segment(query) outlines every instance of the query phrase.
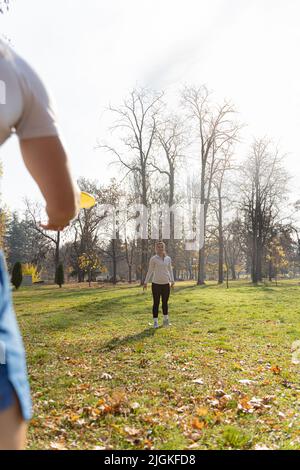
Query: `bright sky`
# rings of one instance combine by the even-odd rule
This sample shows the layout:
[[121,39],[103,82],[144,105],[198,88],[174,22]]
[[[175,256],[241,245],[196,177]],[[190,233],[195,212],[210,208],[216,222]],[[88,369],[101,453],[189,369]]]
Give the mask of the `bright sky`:
[[[0,16],[0,33],[10,38],[13,47],[31,63],[44,79],[57,104],[60,123],[71,159],[74,176],[91,177],[105,183],[117,170],[107,166],[108,157],[95,150],[96,141],[107,138],[103,111],[109,103],[118,104],[135,85],[167,90],[173,96],[174,89],[179,89],[185,84],[207,84],[219,98],[227,98],[233,101],[240,113],[240,119],[248,124],[243,137],[251,142],[251,137],[269,135],[287,154],[287,168],[294,177],[293,188],[295,199],[300,198],[300,141],[298,137],[300,122],[300,74],[299,55],[300,33],[299,25],[300,3],[294,0],[154,0],[105,0],[11,0],[10,12]],[[21,162],[16,139],[10,139],[0,151],[4,166],[4,175],[1,186],[4,201],[13,209],[22,209],[24,196],[36,199],[40,196]]]

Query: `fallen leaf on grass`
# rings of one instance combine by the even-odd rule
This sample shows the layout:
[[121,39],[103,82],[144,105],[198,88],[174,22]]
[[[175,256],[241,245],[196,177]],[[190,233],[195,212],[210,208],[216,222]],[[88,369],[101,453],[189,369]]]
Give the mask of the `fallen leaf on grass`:
[[136,436],[140,434],[140,430],[137,430],[139,429],[133,427],[125,426],[124,431],[130,436]]
[[296,388],[294,384],[293,383],[288,381],[285,378],[282,383],[283,386],[290,389],[293,388],[293,389]]
[[248,379],[242,379],[238,381],[240,384],[247,385],[255,384],[256,382],[252,380]]
[[89,383],[84,383],[79,385],[78,385],[77,389],[80,390],[89,390],[91,386]]
[[100,399],[99,399],[96,405],[96,406],[100,407],[100,406],[105,404],[105,400],[102,398]]
[[220,411],[216,410],[215,409],[214,414],[215,423],[218,424],[222,422],[222,413]]
[[250,401],[249,399],[249,404],[255,409],[259,409],[263,407],[267,407],[266,406],[265,404],[264,406],[263,399],[254,397],[253,398],[252,397]]
[[270,385],[270,381],[266,379],[261,383],[262,386],[266,386]]
[[217,399],[215,399],[207,398],[206,400],[208,404],[212,406],[213,407],[218,407],[220,403],[221,402]]
[[198,408],[196,412],[199,417],[203,417],[207,416],[209,411],[208,410],[207,408],[201,407],[199,408]]
[[50,448],[54,450],[67,450],[67,448],[66,448],[64,443],[56,442],[51,442],[50,444]]
[[72,421],[70,422],[75,422],[79,421],[80,417],[79,415],[72,415],[70,419]]
[[36,427],[40,426],[40,424],[39,420],[34,418],[34,420],[33,418],[30,422],[30,426]]
[[263,397],[263,399],[262,399],[264,404],[267,404],[273,401],[276,397],[275,395],[265,395],[267,396]]
[[217,398],[220,398],[224,396],[225,395],[227,394],[221,389],[216,389],[214,393]]
[[147,449],[151,450],[153,447],[153,442],[151,440],[147,439],[144,442],[144,448]]
[[198,448],[198,444],[199,443],[195,442],[187,447],[189,448],[187,449],[192,449],[190,450]]
[[113,409],[111,408],[113,407],[107,404],[103,405],[102,406],[101,404],[100,409],[103,414],[109,414],[111,413]]
[[241,371],[243,370],[243,366],[242,368],[241,364],[237,363],[233,363],[233,370],[238,371],[238,370]]
[[133,402],[130,406],[132,410],[136,410],[136,409],[140,408],[140,404],[136,402]]
[[197,379],[195,379],[191,382],[201,385],[205,384],[204,383],[203,379],[199,378]]
[[201,437],[201,433],[195,432],[191,434],[192,435],[187,436],[195,442],[199,441]]
[[103,373],[101,376],[101,379],[108,380],[112,380],[112,376],[111,375],[107,373]]
[[267,445],[261,444],[256,444],[254,448],[254,450],[272,450],[266,446]]
[[192,422],[192,425],[193,429],[202,430],[205,426],[205,422],[201,421],[197,418],[194,418]]
[[271,369],[271,371],[274,373],[272,374],[279,375],[281,373],[281,369],[277,364],[276,366],[272,366]]
[[272,405],[266,404],[268,403],[272,400],[271,396],[268,396],[263,398],[252,397],[249,401],[248,397],[246,397],[242,398],[238,404],[238,410],[243,412],[246,413],[252,413],[255,411],[266,409],[270,409]]
[[216,348],[218,349],[216,350],[218,354],[224,354],[225,352],[226,351],[220,348]]
[[253,413],[254,409],[253,407],[249,401],[248,397],[243,397],[238,404],[238,410],[243,412],[246,413]]
[[189,408],[189,406],[188,405],[184,405],[180,407],[175,410],[179,413],[183,413],[186,412]]

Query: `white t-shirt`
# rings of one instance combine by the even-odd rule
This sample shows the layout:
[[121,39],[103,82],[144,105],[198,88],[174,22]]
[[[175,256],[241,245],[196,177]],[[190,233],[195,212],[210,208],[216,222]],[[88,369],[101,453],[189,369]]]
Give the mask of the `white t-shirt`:
[[49,94],[36,72],[19,56],[6,44],[0,38],[0,145],[4,143],[12,133],[16,133],[20,139],[24,139],[59,135],[58,132],[55,115]]
[[152,282],[158,284],[167,284],[170,282],[174,282],[174,279],[172,267],[172,262],[170,256],[165,256],[163,260],[159,255],[154,255],[150,260],[149,265],[149,269],[144,282],[148,283],[153,274]]

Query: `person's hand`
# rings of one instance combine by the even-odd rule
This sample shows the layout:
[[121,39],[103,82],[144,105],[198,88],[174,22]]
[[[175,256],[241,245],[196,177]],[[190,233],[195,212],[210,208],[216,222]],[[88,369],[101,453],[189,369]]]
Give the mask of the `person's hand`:
[[70,225],[70,221],[74,218],[74,214],[60,213],[57,211],[52,211],[51,209],[47,208],[46,209],[48,217],[48,223],[44,224],[40,224],[40,227],[44,229],[44,230],[53,231],[63,231],[66,227]]
[[147,290],[147,283],[144,283],[143,286],[143,290]]
[[29,172],[36,182],[46,202],[46,210],[48,217],[48,222],[41,224],[41,228],[47,230],[60,231],[67,227],[71,220],[75,218],[78,213],[80,206],[80,190],[75,182],[74,182],[70,172],[68,158],[63,145],[59,137],[55,136],[32,138],[20,140],[20,145],[25,165]]
[[172,290],[173,289],[175,285],[175,282],[172,282],[171,285]]
[[49,219],[47,224],[40,224],[40,227],[44,229],[44,230],[51,231],[63,231],[66,227],[70,225],[70,223],[64,224],[59,224],[55,223],[50,220]]

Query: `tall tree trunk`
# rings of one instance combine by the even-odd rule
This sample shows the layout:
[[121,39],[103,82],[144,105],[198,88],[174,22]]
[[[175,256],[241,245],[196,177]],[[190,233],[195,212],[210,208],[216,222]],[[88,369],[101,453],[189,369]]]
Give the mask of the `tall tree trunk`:
[[129,270],[128,273],[128,279],[130,285],[132,282],[132,266],[133,265],[129,264],[128,269]]
[[226,287],[228,290],[229,286],[229,268],[228,257],[227,250],[224,246],[225,261],[226,265]]
[[237,276],[236,275],[235,265],[233,262],[230,266],[231,273],[232,279],[232,280],[236,280]]
[[258,249],[257,245],[258,237],[258,200],[257,189],[256,192],[256,201],[253,215],[252,216],[252,232],[253,230],[252,239],[252,260],[251,265],[252,263],[251,269],[252,281],[255,285],[258,281]]
[[[141,253],[141,285],[143,284],[147,273],[148,267],[148,239],[143,237],[147,235],[144,232],[144,227],[142,227]],[[147,188],[146,173],[146,169],[147,168],[143,167],[142,172],[142,202],[143,206],[147,209]],[[147,228],[148,226],[148,219],[147,221]],[[143,214],[143,217],[145,217],[145,214]]]
[[55,247],[55,274],[58,267],[60,260],[60,231],[58,231],[57,234],[56,242]]
[[[224,281],[224,245],[223,228],[223,224],[222,201],[222,197],[220,189],[218,190],[219,212],[219,222],[218,226],[219,238],[219,255],[218,284],[222,284]],[[227,270],[228,272],[228,268],[227,266]]]
[[272,263],[273,262],[269,261],[268,270],[269,277],[269,281],[272,282],[272,275],[273,271],[272,267]]
[[198,279],[197,284],[200,285],[204,285],[205,283],[205,244],[206,222],[207,206],[205,200],[205,166],[206,165],[202,164],[201,173],[201,197],[200,201],[203,208],[204,205],[204,222],[203,233],[203,245],[199,250],[199,254],[198,275]]
[[260,237],[259,237],[257,241],[257,278],[258,282],[261,282],[262,280],[262,241]]
[[147,273],[148,255],[148,240],[142,239],[141,242],[142,249],[141,258],[141,284],[143,284]]
[[[173,265],[174,265],[176,261],[175,242],[175,228],[174,223],[175,221],[173,212],[170,212],[170,231],[169,250]],[[169,198],[169,208],[173,207],[174,203],[175,181],[175,172],[173,167],[170,168],[169,185],[170,189]],[[176,282],[176,271],[174,268],[174,279]]]
[[130,285],[132,282],[132,276],[133,262],[134,246],[135,248],[134,242],[131,247],[131,251],[129,253],[129,250],[127,237],[125,234],[125,249],[126,259],[128,267],[128,281]]
[[198,285],[204,285],[205,283],[205,246],[203,246],[199,251],[199,258],[198,277]]
[[258,222],[258,229],[257,250],[257,278],[260,283],[262,280],[262,268],[263,248],[263,239],[262,241],[263,234],[262,236],[263,228],[263,219],[262,214],[261,207],[259,207]]
[[112,281],[114,285],[117,283],[117,267],[116,250],[116,239],[112,239],[112,258],[113,272]]
[[257,243],[256,230],[254,229],[252,244],[252,252],[251,269],[251,273],[252,281],[255,285],[258,281],[257,274]]

